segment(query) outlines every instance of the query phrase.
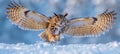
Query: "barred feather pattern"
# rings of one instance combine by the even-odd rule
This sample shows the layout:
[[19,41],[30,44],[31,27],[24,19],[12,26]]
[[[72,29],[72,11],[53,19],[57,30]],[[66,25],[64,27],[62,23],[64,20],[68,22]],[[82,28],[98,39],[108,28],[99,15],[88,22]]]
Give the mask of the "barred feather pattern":
[[[68,27],[67,25],[68,29],[64,32],[67,34],[74,36],[97,36],[105,32],[110,29],[113,23],[114,23],[114,19],[117,17],[115,17],[116,13],[113,11],[109,12],[105,12],[101,14],[96,17],[94,17],[98,20],[96,21],[92,24],[87,24],[83,26],[78,26],[80,25],[70,27],[71,23]],[[76,23],[75,21],[74,23]],[[72,21],[72,23],[73,23],[73,22]],[[89,23],[89,22],[88,21],[88,23]]]
[[34,11],[32,11],[24,7],[20,4],[18,4],[14,2],[12,2],[9,6],[9,8],[7,8],[8,12],[7,13],[9,19],[16,25],[25,30],[31,30],[35,31],[38,30],[45,29],[45,30],[40,36],[48,42],[55,42],[59,40],[60,40],[60,35],[63,34],[67,34],[73,36],[84,36],[82,37],[91,36],[97,36],[105,32],[111,28],[113,23],[114,23],[114,19],[117,17],[115,17],[116,13],[113,11],[109,12],[105,11],[105,12],[101,14],[96,17],[79,18],[75,18],[70,20],[66,19],[67,14],[62,15],[60,14],[56,15],[58,14],[54,13],[54,16],[49,18],[45,16]]
[[[47,17],[41,15],[33,11],[29,10],[28,9],[23,7],[22,5],[14,3],[12,3],[8,6],[10,7],[6,9],[9,11],[7,13],[8,17],[14,24],[19,26],[21,28],[27,30],[35,30],[46,29],[48,24],[49,23],[44,20],[42,19],[47,18]],[[35,16],[35,17],[34,18],[34,16]]]

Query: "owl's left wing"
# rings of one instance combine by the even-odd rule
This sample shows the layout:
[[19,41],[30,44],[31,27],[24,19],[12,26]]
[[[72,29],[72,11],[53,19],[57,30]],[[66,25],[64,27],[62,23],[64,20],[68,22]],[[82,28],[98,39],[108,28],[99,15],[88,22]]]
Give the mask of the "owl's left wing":
[[[96,36],[106,31],[111,28],[111,26],[113,23],[116,13],[113,11],[109,12],[105,12],[101,14],[96,17],[90,18],[83,18],[73,19],[70,21],[68,26],[65,27],[68,29],[65,29],[64,33],[67,34],[74,36],[92,36],[90,35],[95,36]],[[82,20],[83,22],[81,25]],[[76,24],[77,23],[79,24]]]
[[8,17],[12,22],[13,23],[23,29],[28,30],[37,30],[46,29],[48,25],[49,20],[48,19],[47,17],[34,11],[32,11],[22,6],[22,4],[18,4],[15,2],[11,2],[13,3],[9,4],[9,8],[7,8],[8,12],[7,13]]

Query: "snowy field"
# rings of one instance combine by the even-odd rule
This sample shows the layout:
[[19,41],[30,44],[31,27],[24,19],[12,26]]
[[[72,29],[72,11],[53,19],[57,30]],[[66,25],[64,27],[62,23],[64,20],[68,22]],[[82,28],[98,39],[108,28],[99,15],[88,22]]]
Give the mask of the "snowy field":
[[16,44],[8,44],[0,43],[0,54],[120,54],[120,42],[112,42],[105,44],[76,44],[64,45],[60,45],[52,44],[52,45],[47,43],[39,42],[39,43],[28,45],[20,43]]
[[[6,14],[6,9],[12,0],[0,0],[0,54],[120,54],[120,4],[120,0],[21,0],[22,3],[24,7],[29,8],[27,9],[33,10],[37,12],[47,16],[48,17],[54,16],[53,15],[54,12],[58,14],[68,13],[67,19],[79,17],[92,17],[97,15],[105,11],[106,9],[115,10],[117,14],[117,20],[116,20],[114,25],[113,25],[112,29],[111,29],[107,32],[103,34],[98,37],[75,37],[64,35],[63,34],[63,38],[59,41],[59,45],[58,43],[54,44],[50,44],[42,41],[41,38],[39,38],[37,34],[41,33],[41,31],[33,31],[23,30],[12,24],[7,18]],[[18,2],[18,0],[14,0],[17,2]]]

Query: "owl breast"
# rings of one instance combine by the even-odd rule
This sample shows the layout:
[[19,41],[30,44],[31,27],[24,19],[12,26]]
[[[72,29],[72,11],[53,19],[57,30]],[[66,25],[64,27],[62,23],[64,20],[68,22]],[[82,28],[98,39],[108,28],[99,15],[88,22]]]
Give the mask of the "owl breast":
[[[58,25],[57,24],[50,27],[50,32],[55,35],[60,35],[62,29],[64,29],[65,25],[62,24]],[[62,23],[66,24],[63,22],[62,22]]]

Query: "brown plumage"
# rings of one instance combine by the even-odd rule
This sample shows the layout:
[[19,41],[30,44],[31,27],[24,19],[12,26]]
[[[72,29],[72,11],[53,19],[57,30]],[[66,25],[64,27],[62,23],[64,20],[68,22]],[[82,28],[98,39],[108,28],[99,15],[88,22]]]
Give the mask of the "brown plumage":
[[37,30],[45,28],[47,28],[46,24],[47,26],[48,24],[47,19],[48,21],[47,17],[44,16],[33,11],[27,9],[20,5],[15,4],[11,3],[10,8],[8,8],[6,9],[10,11],[7,12],[9,18],[10,18],[13,23],[19,26],[21,26],[19,27],[26,30],[27,28],[27,30],[32,29]]
[[[64,32],[67,34],[69,34],[75,36],[87,36],[91,35],[89,36],[94,35],[96,36],[106,31],[111,28],[112,25],[114,21],[114,19],[117,17],[113,16],[117,14],[113,12],[115,11],[110,11],[112,12],[105,12],[101,14],[96,17],[90,18],[80,18],[71,20],[71,22],[69,23],[76,23],[81,21],[85,21],[89,24],[82,25],[81,27],[81,25],[71,26],[73,24],[70,24],[70,26],[69,25],[67,31]],[[96,21],[95,22],[95,20],[96,20]]]
[[74,36],[96,36],[110,29],[112,25],[115,18],[116,13],[114,11],[108,12],[107,11],[101,14],[96,17],[93,17],[89,18],[91,17],[81,18],[75,18],[70,20],[66,19],[67,14],[61,15],[55,14],[53,17],[49,18],[51,17],[47,17],[34,11],[32,11],[24,7],[20,4],[18,4],[14,2],[10,4],[9,7],[8,9],[7,7],[8,12],[7,13],[9,19],[16,25],[25,30],[32,30],[34,31],[43,29],[45,30],[40,36],[48,42],[57,42],[55,41],[60,40],[60,35],[62,34],[66,34]]

